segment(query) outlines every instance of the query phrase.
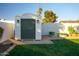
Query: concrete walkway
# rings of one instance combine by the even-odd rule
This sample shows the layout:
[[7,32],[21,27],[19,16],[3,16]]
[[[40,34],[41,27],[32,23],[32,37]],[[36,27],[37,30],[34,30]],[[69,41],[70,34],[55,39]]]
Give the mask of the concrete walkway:
[[38,41],[35,40],[31,41],[24,41],[24,44],[53,44],[53,42],[49,40],[42,40]]
[[13,46],[13,43],[7,40],[7,41],[2,42],[4,43],[0,43],[0,55],[2,56],[6,54],[8,54],[4,52],[9,50],[8,49],[12,46]]
[[9,54],[9,52],[17,45],[12,45],[12,46],[7,49],[7,50],[2,53],[3,56],[5,56]]
[[45,35],[43,37],[42,35],[42,40],[35,40],[35,39],[31,41],[27,40],[28,39],[24,40],[21,40],[9,39],[10,41],[17,45],[26,44],[55,44],[50,40],[55,40],[62,39],[62,38],[55,36],[49,37],[51,36]]
[[41,41],[34,40],[30,41],[26,40],[20,41],[12,39],[9,39],[11,42],[17,45],[28,44],[53,44],[53,42],[49,40],[39,40]]
[[47,35],[43,35],[42,38],[42,40],[54,40],[63,39],[57,36],[58,35],[51,36]]
[[24,44],[23,41],[13,39],[9,39],[9,41],[10,41],[14,44],[19,45]]

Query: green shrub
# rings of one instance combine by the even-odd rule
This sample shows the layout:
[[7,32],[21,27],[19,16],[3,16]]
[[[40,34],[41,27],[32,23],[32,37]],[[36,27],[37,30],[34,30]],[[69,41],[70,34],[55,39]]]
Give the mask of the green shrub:
[[69,26],[68,29],[69,34],[77,34],[77,33],[73,27],[71,26]]
[[1,39],[3,32],[3,30],[0,26],[0,37]]

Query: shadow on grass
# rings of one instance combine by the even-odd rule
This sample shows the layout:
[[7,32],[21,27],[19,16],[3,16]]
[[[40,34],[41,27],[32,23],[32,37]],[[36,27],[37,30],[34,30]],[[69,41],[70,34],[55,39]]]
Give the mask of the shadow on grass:
[[[19,45],[14,48],[9,54],[9,56],[78,56],[79,54],[79,40],[74,39],[76,40],[61,39],[63,40],[53,40],[54,44],[39,44],[25,45]],[[77,42],[77,43],[76,44],[76,42]]]

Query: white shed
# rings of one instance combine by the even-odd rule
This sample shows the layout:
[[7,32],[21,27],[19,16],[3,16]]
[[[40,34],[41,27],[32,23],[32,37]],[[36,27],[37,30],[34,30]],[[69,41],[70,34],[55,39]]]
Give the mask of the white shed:
[[24,13],[26,14],[19,15],[15,17],[15,39],[18,40],[41,40],[41,17],[38,16],[34,14],[28,13]]

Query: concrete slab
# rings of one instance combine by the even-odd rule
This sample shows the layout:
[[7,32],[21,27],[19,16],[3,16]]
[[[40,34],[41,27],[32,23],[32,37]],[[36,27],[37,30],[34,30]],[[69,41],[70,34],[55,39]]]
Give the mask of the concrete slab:
[[36,41],[38,40],[34,40],[32,41],[24,41],[24,44],[53,44],[53,42],[49,40],[42,40]]

